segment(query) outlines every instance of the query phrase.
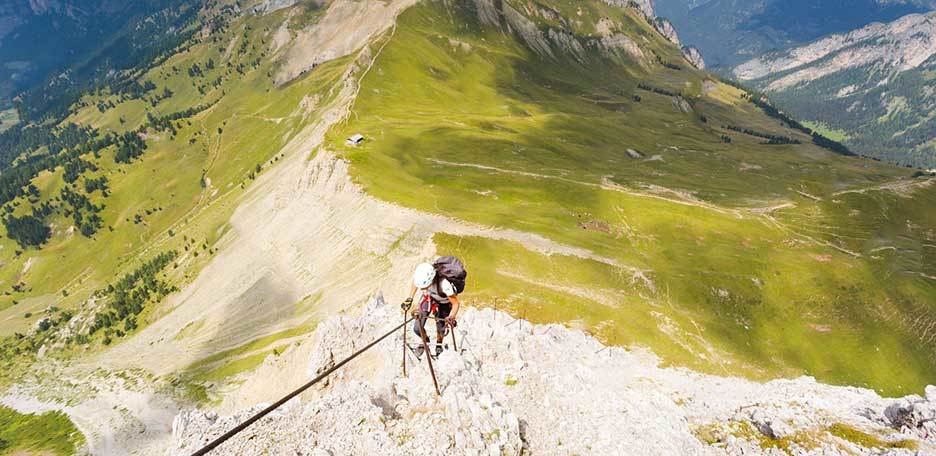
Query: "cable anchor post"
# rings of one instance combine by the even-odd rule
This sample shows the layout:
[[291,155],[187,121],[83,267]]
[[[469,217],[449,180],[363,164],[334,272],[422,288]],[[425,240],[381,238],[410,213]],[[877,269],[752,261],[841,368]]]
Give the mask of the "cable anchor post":
[[406,323],[408,322],[405,310],[403,314],[404,323],[402,328],[403,334],[402,366],[403,376],[407,377],[406,363],[407,349],[408,349],[407,342],[407,332]]
[[446,324],[450,329],[451,336],[452,338],[453,350],[457,353],[459,352],[458,351],[455,333],[455,325],[446,320]]
[[420,334],[424,350],[435,389],[438,396],[442,396],[441,395],[434,370],[432,362],[432,355],[429,349],[427,340],[428,338],[426,334],[424,326],[427,318],[420,316],[419,319],[419,324]]

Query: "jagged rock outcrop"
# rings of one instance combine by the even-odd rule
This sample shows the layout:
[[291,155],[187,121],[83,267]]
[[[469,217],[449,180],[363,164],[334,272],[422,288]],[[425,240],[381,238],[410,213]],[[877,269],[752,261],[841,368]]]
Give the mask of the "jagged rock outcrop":
[[539,28],[535,23],[506,3],[501,3],[501,8],[500,12],[505,21],[505,25],[511,30],[515,31],[534,51],[541,55],[552,57],[553,53],[551,48],[549,39]]
[[[364,383],[353,381],[343,385],[319,399],[308,403],[292,402],[257,423],[244,434],[227,442],[224,447],[225,454],[250,455],[273,454],[308,455],[399,455],[422,454],[435,455],[450,454],[453,449],[462,454],[519,454],[521,446],[519,421],[490,395],[474,393],[470,373],[464,376],[458,388],[454,388],[440,400],[436,401],[430,385],[428,390],[415,382],[403,380],[389,391],[379,391]],[[211,412],[190,412],[179,415],[173,423],[173,438],[184,443],[170,453],[181,456],[188,454],[261,409],[257,406],[232,416],[221,417]],[[439,368],[458,369],[457,363],[446,362],[446,358],[458,358],[453,355],[440,359]]]
[[676,96],[672,97],[672,105],[681,112],[685,114],[692,112],[692,107],[690,103],[684,97],[680,96]]
[[928,386],[924,397],[916,396],[908,396],[892,404],[885,409],[884,414],[891,426],[902,432],[916,435],[922,439],[936,440],[936,386]]
[[[532,50],[543,57],[555,58],[559,52],[567,54],[584,63],[587,57],[586,48],[598,49],[607,54],[632,60],[641,65],[648,65],[646,54],[632,38],[617,30],[613,21],[608,18],[601,19],[596,25],[599,38],[585,38],[572,31],[570,24],[553,10],[531,6],[519,11],[507,3],[488,0],[473,0],[480,21],[484,24],[498,27],[505,31],[514,33],[521,37]],[[620,7],[633,8],[640,12],[655,29],[665,38],[678,45],[680,40],[675,30],[669,22],[654,16],[652,5],[649,1],[638,2],[611,0],[605,0],[609,4]],[[531,14],[543,17],[561,23],[558,27],[548,26],[544,28],[529,19]],[[701,56],[696,49],[692,55],[695,62],[701,62]]]
[[684,56],[688,62],[692,64],[696,68],[702,70],[706,69],[706,64],[702,54],[700,50],[694,46],[683,46],[681,49]]
[[[491,380],[483,377],[478,359],[447,351],[435,363],[443,395],[438,398],[425,366],[411,357],[409,377],[397,376],[399,354],[400,340],[395,344],[386,343],[378,357],[362,357],[357,366],[338,373],[316,391],[320,394],[315,400],[306,402],[293,401],[226,445],[225,450],[238,455],[281,454],[315,455],[324,454],[379,454],[383,455],[436,454],[519,454],[523,445],[519,418],[505,407],[506,397],[490,385]],[[313,342],[318,348],[310,361],[310,375],[326,370],[383,331],[381,318],[354,318],[338,317],[325,322],[316,332]],[[180,414],[173,422],[173,439],[178,443],[171,454],[186,455],[263,408],[262,404],[231,416],[219,417],[216,413],[195,411]],[[368,384],[357,379],[362,369],[377,373]],[[382,317],[390,317],[385,305],[381,310],[373,308],[366,310]],[[392,351],[397,352],[397,359],[393,361]]]
[[643,14],[646,18],[652,18],[656,17],[656,14],[652,0],[603,0],[608,4],[620,7],[634,7]]
[[263,1],[251,8],[249,11],[254,14],[266,14],[285,8],[289,7],[297,3],[299,0],[263,0]]
[[608,4],[620,7],[627,7],[634,8],[641,13],[654,28],[669,41],[680,47],[680,42],[677,31],[671,22],[667,19],[657,16],[654,6],[651,0],[603,0]]
[[679,47],[681,44],[677,31],[671,22],[664,18],[657,17],[651,22],[655,29],[668,40]]
[[[823,385],[808,377],[764,383],[699,374],[684,369],[660,368],[658,359],[645,351],[606,347],[583,333],[557,325],[534,325],[493,310],[465,309],[456,332],[459,353],[450,346],[435,364],[442,396],[436,397],[424,360],[408,359],[409,377],[400,375],[401,335],[397,334],[336,373],[327,384],[269,416],[224,445],[231,454],[518,454],[521,448],[534,454],[733,454],[783,454],[770,442],[781,442],[797,455],[880,454],[880,449],[865,448],[862,440],[851,441],[832,430],[843,425],[893,446],[886,454],[924,454],[936,451],[936,441],[930,425],[936,402],[936,388],[927,388],[927,395],[891,400],[865,389]],[[375,298],[359,317],[337,317],[321,323],[314,336],[315,352],[310,359],[309,376],[328,367],[388,329],[400,318],[398,309]],[[179,415],[173,424],[174,454],[186,454],[258,410],[254,408],[223,418],[211,412],[191,411]]]

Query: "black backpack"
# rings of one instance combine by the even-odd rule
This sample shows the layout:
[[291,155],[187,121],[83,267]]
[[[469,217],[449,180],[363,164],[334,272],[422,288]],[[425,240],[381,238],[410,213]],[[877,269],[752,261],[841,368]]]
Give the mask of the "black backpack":
[[436,271],[437,279],[444,278],[448,280],[456,289],[456,294],[462,293],[465,289],[467,273],[462,262],[457,258],[453,256],[445,256],[436,260],[433,264]]

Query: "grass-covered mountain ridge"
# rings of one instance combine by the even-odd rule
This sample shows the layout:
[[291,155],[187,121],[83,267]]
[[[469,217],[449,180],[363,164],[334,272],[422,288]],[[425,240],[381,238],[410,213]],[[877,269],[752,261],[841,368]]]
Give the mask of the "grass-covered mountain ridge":
[[770,94],[780,105],[804,119],[813,122],[822,130],[861,153],[893,162],[917,167],[936,168],[936,94],[933,89],[933,79],[936,74],[936,13],[909,15],[890,23],[878,23],[844,34],[830,36],[806,45],[761,56],[734,68],[733,75]]
[[[44,418],[55,440],[23,435],[8,448],[61,452],[70,445],[101,452],[165,453],[171,443],[167,430],[178,411],[195,406],[231,411],[269,400],[305,381],[317,343],[312,329],[325,322],[362,331],[357,323],[333,316],[359,312],[370,295],[399,303],[413,265],[443,252],[461,256],[471,270],[466,306],[495,308],[539,325],[557,323],[593,344],[652,350],[664,366],[687,367],[718,384],[720,374],[759,380],[809,375],[830,384],[868,387],[889,395],[920,393],[936,374],[935,186],[932,179],[904,168],[851,156],[758,98],[694,66],[644,6],[613,1],[521,0],[331,1],[323,2],[213,2],[197,5],[180,43],[61,99],[64,109],[49,110],[2,133],[0,251],[0,354],[10,367],[3,372],[0,402],[21,412],[60,410],[82,430],[69,430],[59,414]],[[744,431],[718,428],[761,449],[791,444],[764,434]],[[702,437],[674,418],[681,437],[722,452],[719,438]],[[661,396],[676,417],[690,413],[685,398]],[[890,424],[862,420],[867,435]],[[398,360],[376,357],[377,373]],[[356,148],[345,141],[355,133],[366,137]],[[833,422],[816,429],[825,443]],[[905,437],[884,435],[871,446]],[[636,377],[620,388],[641,388]]]

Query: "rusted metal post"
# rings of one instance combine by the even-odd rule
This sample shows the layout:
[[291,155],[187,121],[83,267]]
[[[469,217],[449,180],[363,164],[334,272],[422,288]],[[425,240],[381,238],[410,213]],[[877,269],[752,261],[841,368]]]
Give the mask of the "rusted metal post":
[[429,368],[437,395],[441,396],[433,366],[432,361],[432,355],[430,351],[428,346],[427,339],[424,326],[426,319],[422,317],[419,317],[419,326],[422,343],[424,347],[424,352],[427,358]]
[[[406,363],[406,359],[408,346],[407,345],[406,336],[408,329],[404,323],[403,330],[403,343],[402,360],[402,364],[403,376],[407,378]],[[404,311],[403,316],[404,321],[407,321],[406,311]]]
[[446,320],[446,325],[449,326],[452,337],[453,348],[457,354],[458,350],[456,341],[456,337],[454,333],[455,331],[455,325],[451,324]]

